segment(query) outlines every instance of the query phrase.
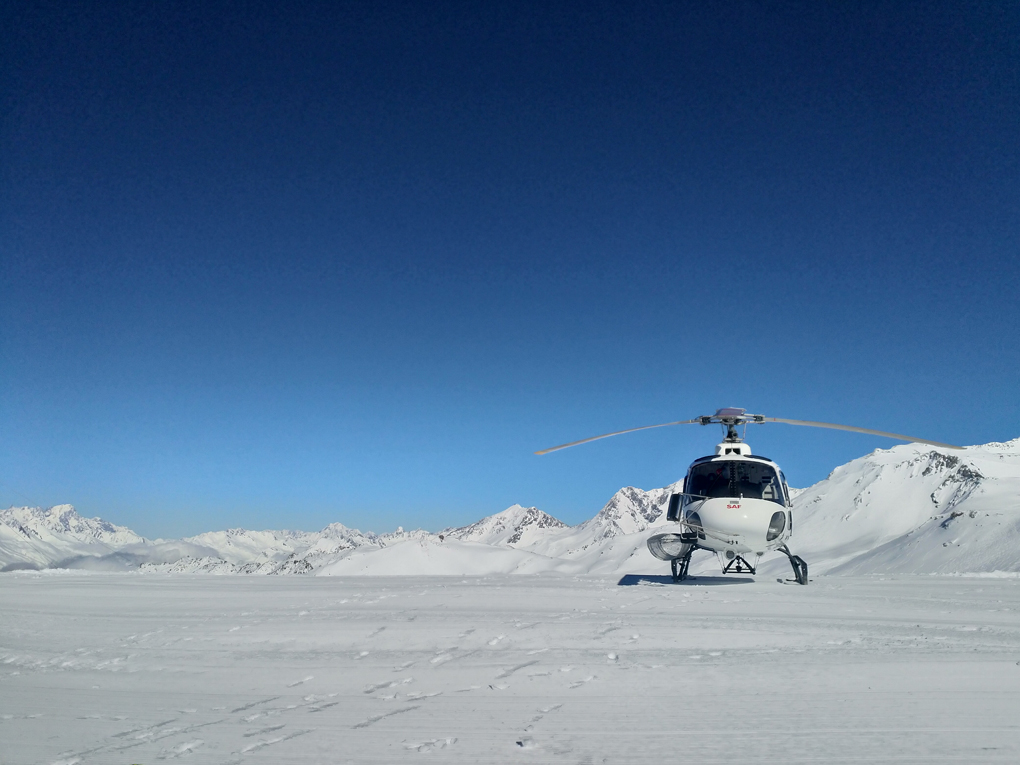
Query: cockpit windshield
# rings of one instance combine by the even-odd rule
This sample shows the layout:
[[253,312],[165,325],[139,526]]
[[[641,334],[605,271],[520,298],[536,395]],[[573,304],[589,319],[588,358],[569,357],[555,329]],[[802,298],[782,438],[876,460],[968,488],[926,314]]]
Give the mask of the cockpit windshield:
[[781,482],[775,470],[767,464],[748,460],[719,460],[721,461],[701,463],[692,467],[688,476],[685,501],[689,503],[704,498],[731,498],[764,499],[783,505],[785,501]]

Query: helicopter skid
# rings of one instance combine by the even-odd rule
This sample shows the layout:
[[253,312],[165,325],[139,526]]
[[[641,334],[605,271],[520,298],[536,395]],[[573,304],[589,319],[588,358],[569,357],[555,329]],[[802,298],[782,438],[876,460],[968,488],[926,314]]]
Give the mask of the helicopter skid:
[[808,584],[808,568],[807,564],[800,556],[792,554],[784,543],[780,549],[780,551],[787,555],[789,559],[794,572],[795,579],[794,580],[797,584],[804,585]]

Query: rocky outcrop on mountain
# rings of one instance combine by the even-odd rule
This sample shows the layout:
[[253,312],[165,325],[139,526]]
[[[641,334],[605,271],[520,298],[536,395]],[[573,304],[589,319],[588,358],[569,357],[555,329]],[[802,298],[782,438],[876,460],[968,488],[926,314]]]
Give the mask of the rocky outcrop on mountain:
[[632,487],[626,487],[619,490],[596,516],[581,525],[589,534],[593,542],[598,542],[617,536],[641,532],[657,522],[662,516],[671,493],[680,489],[673,486],[647,491]]

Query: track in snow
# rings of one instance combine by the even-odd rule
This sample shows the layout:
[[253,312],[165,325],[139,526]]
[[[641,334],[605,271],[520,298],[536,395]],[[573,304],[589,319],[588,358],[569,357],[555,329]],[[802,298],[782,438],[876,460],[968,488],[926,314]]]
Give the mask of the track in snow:
[[50,765],[54,763],[378,763],[407,762],[660,763],[664,761],[823,763],[1020,762],[1020,579],[956,577],[818,578],[808,587],[783,587],[773,580],[708,577],[679,586],[653,576],[595,579],[561,577],[307,578],[27,574],[3,575],[0,599],[0,759],[4,765]]

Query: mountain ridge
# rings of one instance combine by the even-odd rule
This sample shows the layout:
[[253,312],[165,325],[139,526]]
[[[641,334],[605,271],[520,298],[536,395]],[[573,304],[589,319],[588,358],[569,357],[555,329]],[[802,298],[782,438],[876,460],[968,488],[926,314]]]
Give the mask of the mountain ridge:
[[[70,505],[0,510],[0,570],[47,567],[177,573],[194,572],[229,574],[345,574],[493,572],[601,574],[658,570],[660,565],[645,552],[644,543],[649,531],[664,524],[663,510],[678,483],[658,489],[620,488],[592,518],[572,527],[537,508],[515,505],[468,525],[432,533],[419,529],[384,533],[362,532],[335,521],[318,531],[225,529],[176,540],[150,540],[99,518],[84,519]],[[969,447],[958,453],[920,444],[905,444],[872,452],[834,469],[825,480],[794,493],[795,534],[790,546],[811,564],[813,573],[1020,571],[1020,439]],[[764,561],[761,572],[784,570],[785,558]],[[700,556],[692,571],[711,570],[715,563],[711,556]]]

